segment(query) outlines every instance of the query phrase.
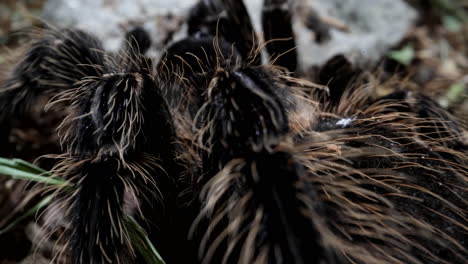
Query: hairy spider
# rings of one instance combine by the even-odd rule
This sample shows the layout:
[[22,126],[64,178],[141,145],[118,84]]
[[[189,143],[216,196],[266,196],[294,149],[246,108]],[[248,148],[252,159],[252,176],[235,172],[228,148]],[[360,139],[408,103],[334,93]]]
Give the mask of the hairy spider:
[[[137,216],[167,263],[463,263],[466,258],[466,195],[468,166],[465,124],[458,121],[429,98],[403,89],[386,97],[373,97],[373,90],[381,84],[364,70],[355,68],[341,55],[330,60],[313,80],[296,79],[297,57],[291,23],[292,13],[287,0],[265,0],[263,14],[264,45],[259,42],[243,2],[235,0],[202,0],[189,12],[187,37],[169,45],[158,61],[145,55],[151,44],[151,36],[139,27],[128,33],[124,44],[117,54],[106,53],[97,38],[78,30],[50,30],[34,41],[1,84],[0,97],[0,125],[6,138],[13,117],[28,114],[38,97],[48,93],[55,95],[49,108],[65,103],[67,116],[58,129],[63,150],[52,172],[77,185],[73,193],[57,190],[57,206],[65,212],[68,227],[63,236],[65,243],[64,258],[73,263],[140,263],[145,262],[132,247],[124,221],[126,216]],[[259,55],[263,45],[273,57],[268,65],[262,65]],[[404,85],[399,82],[387,85]]]

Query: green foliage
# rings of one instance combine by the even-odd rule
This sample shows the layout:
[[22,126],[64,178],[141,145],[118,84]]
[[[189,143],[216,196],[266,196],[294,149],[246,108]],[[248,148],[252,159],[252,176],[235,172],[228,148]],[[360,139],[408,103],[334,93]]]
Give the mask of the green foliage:
[[447,95],[448,100],[453,103],[457,103],[464,100],[465,90],[465,85],[462,83],[454,83],[449,89]]
[[431,4],[441,17],[442,22],[444,26],[448,31],[455,32],[459,32],[462,28],[463,24],[468,23],[468,14],[465,10],[462,5],[462,1],[454,0],[431,0]]
[[64,180],[56,177],[52,177],[48,172],[34,165],[18,159],[8,159],[0,158],[0,174],[8,175],[14,179],[23,180],[34,182],[42,183],[50,185],[68,185],[68,183]]
[[416,56],[415,51],[412,45],[406,45],[406,46],[399,50],[395,50],[391,51],[386,56],[406,66],[410,65]]
[[164,260],[162,258],[149,239],[146,232],[131,216],[126,216],[126,225],[128,232],[129,230],[129,235],[134,247],[138,250],[142,257],[145,259],[146,263],[165,264]]
[[444,26],[444,28],[451,32],[460,32],[463,26],[463,22],[459,19],[454,16],[446,15],[442,17],[442,22]]

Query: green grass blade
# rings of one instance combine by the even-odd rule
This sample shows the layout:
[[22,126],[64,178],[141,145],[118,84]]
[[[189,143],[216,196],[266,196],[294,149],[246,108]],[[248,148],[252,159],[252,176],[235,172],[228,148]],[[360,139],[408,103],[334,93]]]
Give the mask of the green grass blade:
[[43,176],[36,174],[27,172],[17,169],[11,167],[1,166],[0,167],[0,174],[8,175],[14,179],[22,180],[26,180],[36,182],[48,184],[53,185],[66,185],[66,181],[61,179],[54,178]]
[[145,231],[131,216],[127,216],[126,223],[127,229],[129,233],[132,244],[137,250],[145,260],[147,264],[165,264],[165,262],[149,239]]
[[34,165],[23,160],[19,159],[13,159],[13,160],[17,166],[26,171],[28,171],[32,173],[42,174],[46,174],[50,175],[50,173],[45,170]]
[[68,185],[66,181],[62,179],[56,177],[52,177],[50,173],[34,165],[18,159],[14,159],[12,160],[8,159],[0,158],[0,174],[8,175],[14,179],[25,180],[42,183],[53,185]]
[[48,172],[47,171],[32,164],[27,162],[20,159],[10,159],[0,158],[0,166],[2,165],[19,169],[32,173],[39,174],[48,174]]

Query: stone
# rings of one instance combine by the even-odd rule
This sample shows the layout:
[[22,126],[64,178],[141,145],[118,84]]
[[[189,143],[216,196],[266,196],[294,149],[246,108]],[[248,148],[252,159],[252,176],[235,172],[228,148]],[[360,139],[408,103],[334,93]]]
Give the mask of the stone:
[[[399,43],[411,29],[417,18],[417,12],[402,0],[299,0],[291,1],[295,15],[294,26],[300,59],[301,68],[307,68],[313,65],[320,65],[337,54],[344,54],[354,62],[361,64],[366,63],[375,63],[393,46]],[[43,12],[43,18],[51,24],[62,27],[69,27],[73,26],[95,34],[103,40],[105,48],[111,51],[116,51],[120,46],[125,32],[136,26],[142,26],[150,32],[154,42],[151,52],[156,55],[160,53],[166,44],[174,36],[181,39],[184,35],[184,19],[190,7],[194,5],[197,0],[47,0]],[[347,32],[333,27],[329,30],[329,39],[320,43],[316,43],[315,34],[304,25],[304,16],[309,14],[302,10],[309,10],[322,19],[335,21],[346,26]],[[255,26],[256,30],[260,32],[260,17],[263,0],[245,0]]]

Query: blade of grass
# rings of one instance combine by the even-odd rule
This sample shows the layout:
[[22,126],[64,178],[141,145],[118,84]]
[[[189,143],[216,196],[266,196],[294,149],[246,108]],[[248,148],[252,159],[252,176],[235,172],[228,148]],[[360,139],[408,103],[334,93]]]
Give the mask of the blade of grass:
[[0,174],[2,174],[10,176],[15,179],[32,181],[35,182],[43,183],[53,185],[67,185],[66,181],[61,179],[54,178],[42,176],[37,174],[27,172],[10,167],[2,166],[0,166]]
[[165,264],[165,262],[149,239],[146,232],[131,216],[127,215],[126,224],[133,246],[137,249],[146,262],[148,264]]
[[12,160],[0,158],[0,174],[7,175],[15,179],[21,180],[25,180],[42,183],[53,185],[69,185],[65,180],[53,177],[49,173],[44,170],[24,161],[16,159]]
[[25,161],[20,159],[10,159],[0,158],[0,165],[5,165],[11,167],[17,168],[31,173],[41,174],[45,174],[49,173],[45,170]]

